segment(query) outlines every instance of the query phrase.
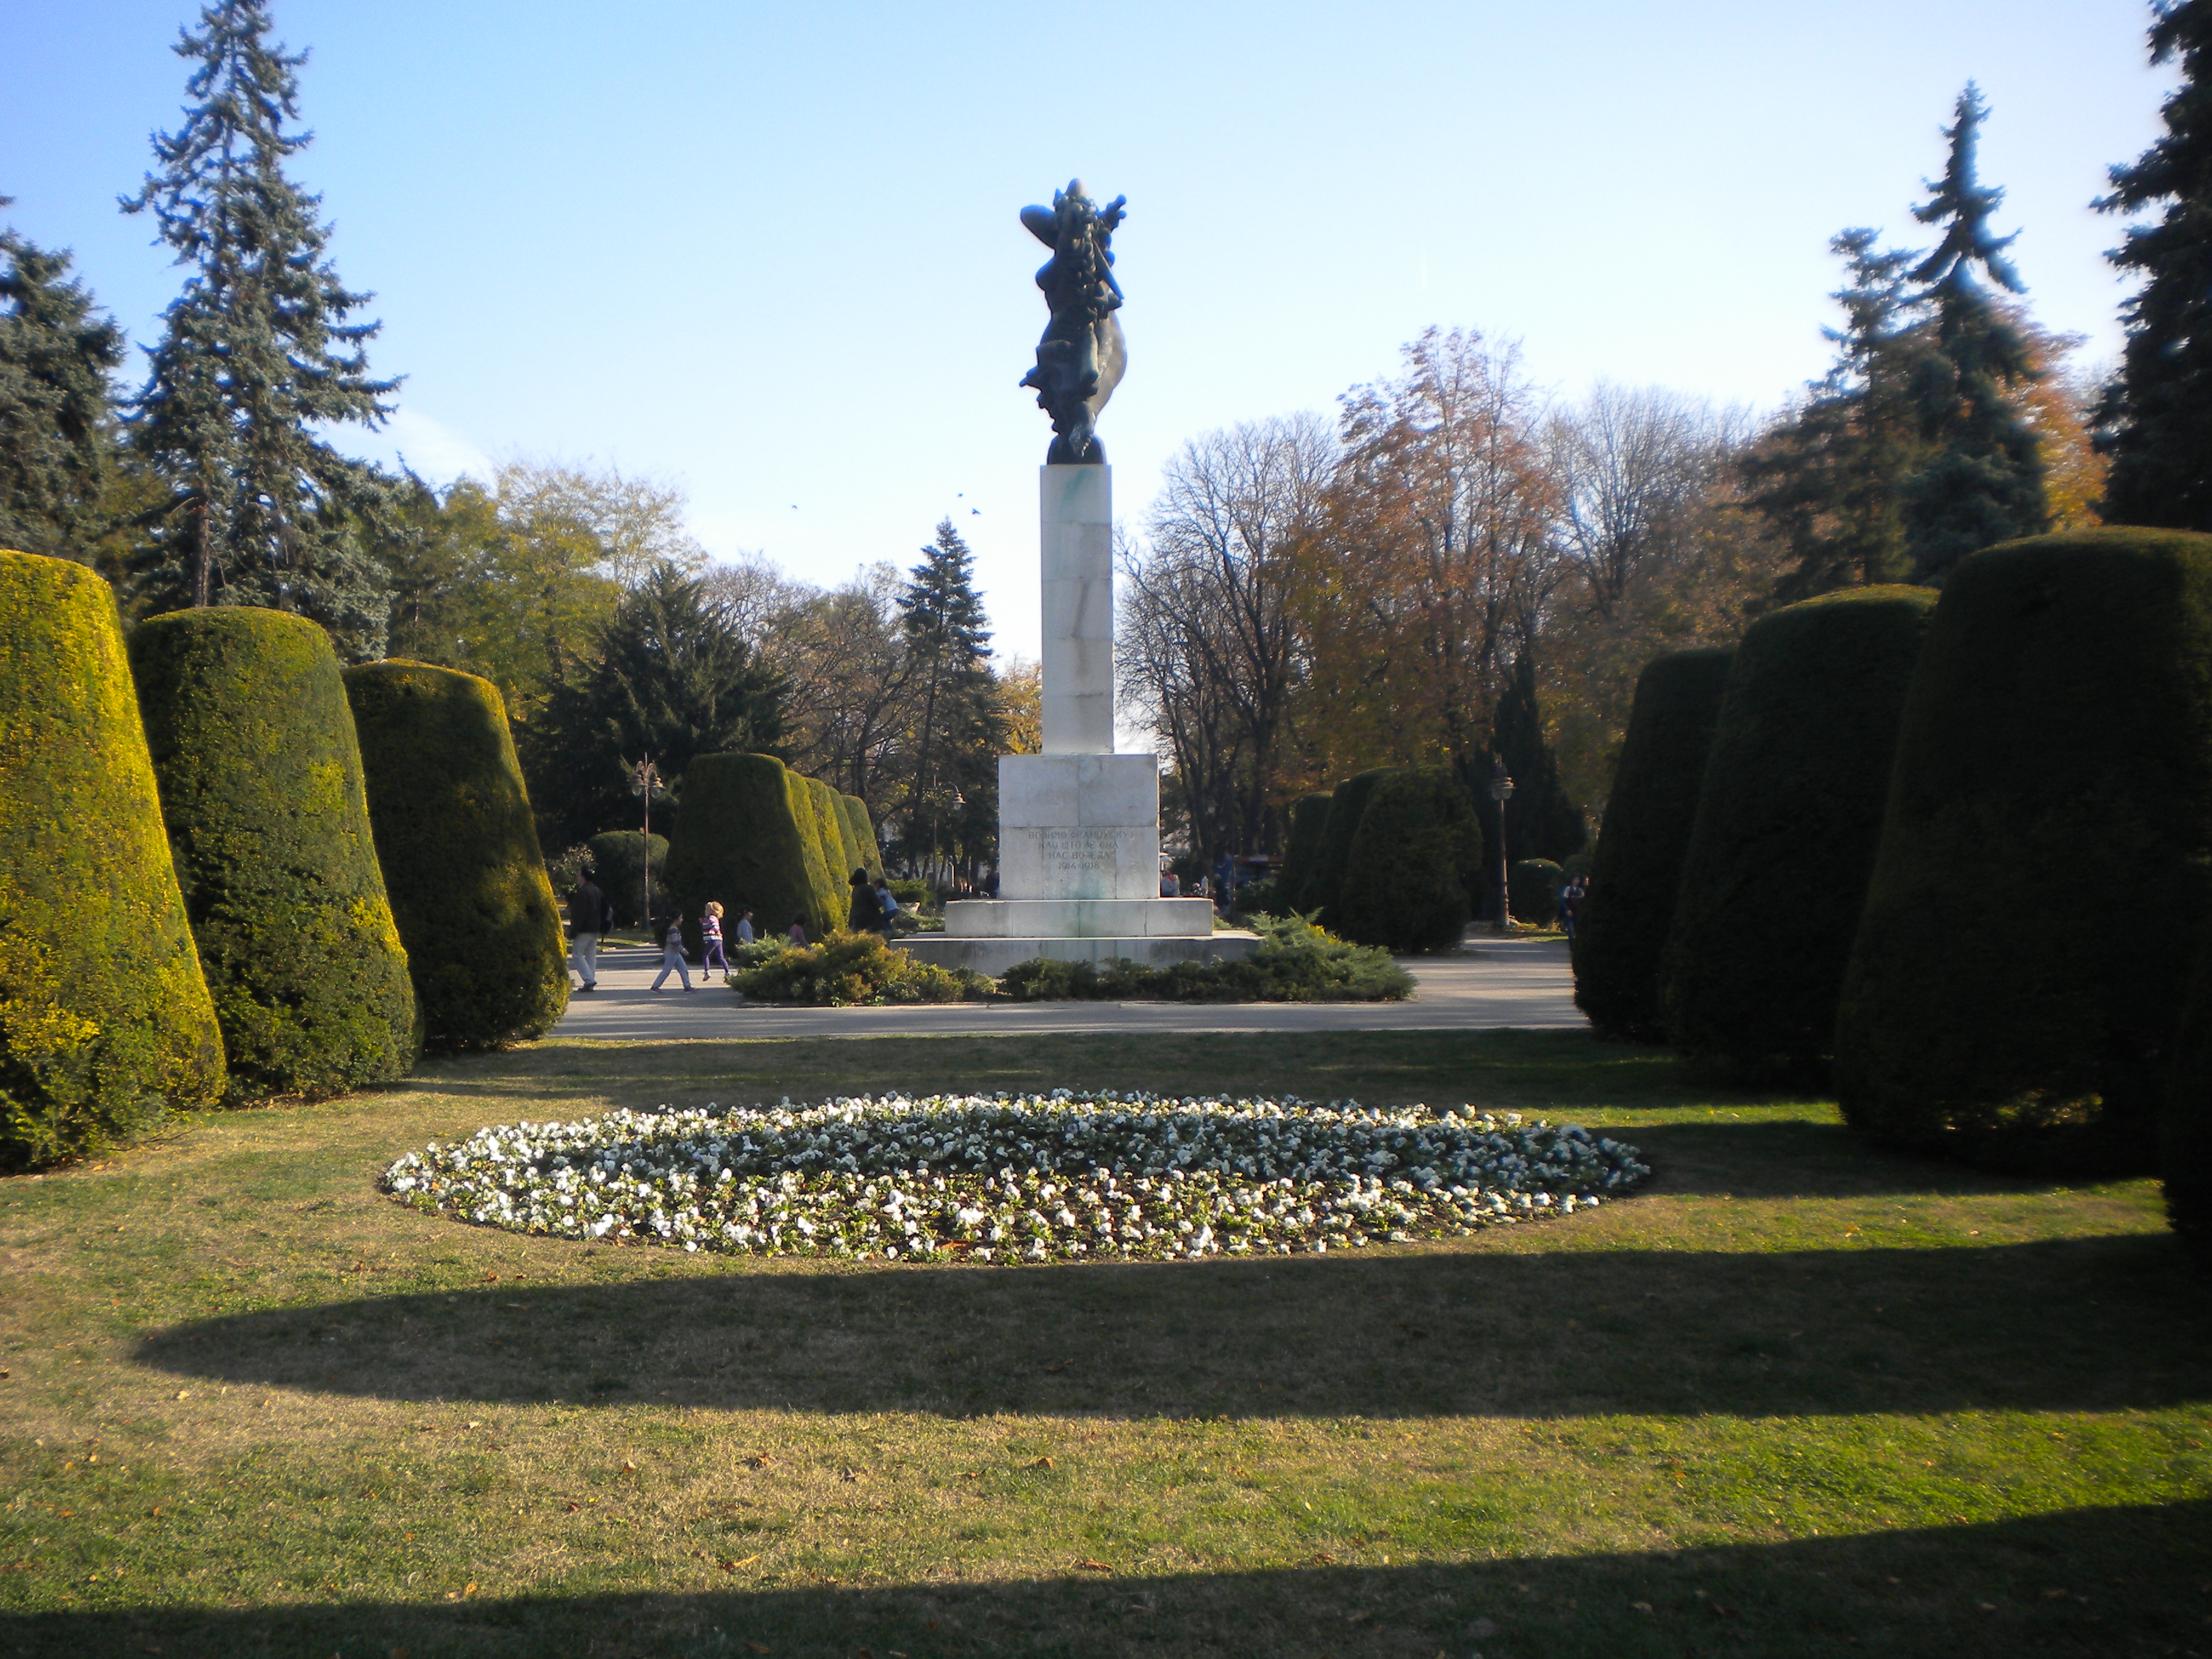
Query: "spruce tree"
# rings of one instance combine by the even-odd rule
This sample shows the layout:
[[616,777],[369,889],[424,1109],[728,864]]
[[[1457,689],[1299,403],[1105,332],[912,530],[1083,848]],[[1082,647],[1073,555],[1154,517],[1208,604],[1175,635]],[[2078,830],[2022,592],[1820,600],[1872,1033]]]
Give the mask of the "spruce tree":
[[2179,58],[2183,81],[2162,107],[2166,132],[2131,166],[2111,168],[2112,192],[2094,204],[2102,211],[2130,213],[2160,207],[2157,222],[2130,228],[2110,260],[2142,278],[2142,289],[2123,306],[2128,333],[2120,373],[2106,391],[2097,416],[2100,447],[2112,458],[2102,514],[2108,522],[2212,531],[2212,91],[2204,72],[2212,64],[2212,0],[2163,0],[2148,38],[2153,64]]
[[43,250],[9,228],[0,230],[0,547],[91,562],[93,544],[100,532],[99,499],[111,471],[113,435],[108,376],[123,361],[123,336],[112,320],[99,311],[82,283],[70,277],[70,255]]
[[1877,248],[1875,230],[1855,228],[1840,233],[1829,246],[1847,264],[1846,283],[1832,295],[1844,311],[1844,327],[1822,331],[1838,349],[1836,362],[1794,417],[1774,430],[1743,464],[1750,504],[1787,543],[1794,566],[1778,585],[1776,599],[1784,605],[1842,587],[1902,580],[1907,568],[1899,487],[1924,453],[1913,394],[1917,363],[1925,354],[1928,331],[1923,305],[1908,284],[1907,272],[1919,256],[1911,252]]
[[990,631],[982,602],[973,584],[973,555],[949,517],[942,520],[897,599],[904,641],[917,669],[915,727],[911,739],[912,772],[907,801],[905,835],[908,858],[933,867],[945,852],[948,838],[960,842],[972,863],[991,854],[984,841],[994,842],[996,758],[1003,744],[1002,723],[988,666]]
[[267,39],[273,26],[264,0],[214,0],[173,49],[192,64],[184,128],[154,138],[159,168],[123,206],[126,213],[153,212],[162,240],[191,271],[150,355],[150,377],[130,410],[133,442],[170,491],[139,586],[153,611],[219,603],[254,605],[301,612],[325,625],[344,657],[380,656],[390,604],[382,570],[366,547],[362,527],[386,514],[387,489],[376,469],[343,457],[313,434],[327,423],[379,424],[390,410],[381,400],[398,382],[371,378],[365,348],[381,325],[348,320],[371,296],[345,289],[326,254],[330,229],[319,218],[320,200],[286,178],[283,164],[313,141],[298,122],[296,70],[307,60]]
[[1934,447],[1929,460],[1904,485],[1903,514],[1914,581],[1938,580],[1966,556],[1996,544],[2044,532],[2049,523],[2043,460],[2037,435],[2010,393],[2039,376],[2026,338],[1975,276],[1977,267],[2001,289],[2017,295],[2025,289],[2004,251],[2015,238],[1996,236],[1989,222],[2004,192],[1978,182],[1977,166],[1978,132],[1989,111],[1977,88],[1969,82],[1954,106],[1954,123],[1943,130],[1950,150],[1942,179],[1929,182],[1930,199],[1912,210],[1920,223],[1943,228],[1941,242],[1910,274],[1926,290],[1934,315],[1935,344],[1920,363],[1918,396],[1924,437]]

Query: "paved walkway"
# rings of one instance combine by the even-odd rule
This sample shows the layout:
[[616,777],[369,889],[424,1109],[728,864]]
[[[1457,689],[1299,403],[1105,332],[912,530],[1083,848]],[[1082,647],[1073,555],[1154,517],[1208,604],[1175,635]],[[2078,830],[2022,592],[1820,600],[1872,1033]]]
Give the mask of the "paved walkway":
[[1496,940],[1477,938],[1455,956],[1403,959],[1419,985],[1415,997],[1402,1003],[1196,1005],[1153,1002],[1109,1003],[977,1004],[907,1007],[804,1009],[740,1004],[732,991],[693,972],[694,993],[684,994],[672,977],[659,994],[648,990],[660,963],[658,951],[610,945],[600,956],[599,990],[574,998],[555,1035],[617,1040],[724,1040],[727,1038],[1001,1034],[1115,1030],[1192,1033],[1518,1028],[1572,1030],[1586,1023],[1572,1002],[1572,981],[1565,945],[1550,940]]

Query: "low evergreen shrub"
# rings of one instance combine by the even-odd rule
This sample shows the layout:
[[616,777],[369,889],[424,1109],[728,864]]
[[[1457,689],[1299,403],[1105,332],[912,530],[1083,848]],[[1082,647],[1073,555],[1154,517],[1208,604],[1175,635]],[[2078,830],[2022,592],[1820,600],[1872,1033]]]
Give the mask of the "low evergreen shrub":
[[1281,879],[1279,874],[1241,883],[1235,890],[1234,903],[1237,912],[1243,915],[1282,915],[1290,913],[1281,899]]
[[1667,948],[1662,990],[1668,1038],[1711,1073],[1741,1081],[1821,1078],[1832,1048],[1838,997],[1871,874],[1906,695],[1937,596],[1932,588],[1880,586],[1840,592],[1773,611],[1750,628],[1737,650],[1717,720]]
[[1321,848],[1325,836],[1331,796],[1327,791],[1305,794],[1291,805],[1284,861],[1275,878],[1277,902],[1285,915],[1308,907],[1304,893],[1319,866]]
[[810,939],[822,939],[846,921],[850,865],[835,874],[823,854],[812,794],[804,781],[772,757],[748,753],[699,756],[690,764],[671,842],[666,872],[668,903],[684,914],[687,944],[695,955],[700,947],[698,920],[705,902],[720,901],[732,915],[743,907],[753,909],[756,929],[764,936],[783,935],[795,916],[803,917]]
[[969,969],[948,969],[920,961],[906,951],[889,948],[880,933],[840,931],[806,948],[786,948],[734,976],[735,987],[748,998],[763,1001],[839,1006],[866,1005],[945,1003],[981,1000],[990,993],[991,981]]
[[647,842],[643,831],[617,830],[594,836],[587,844],[600,888],[607,898],[616,927],[648,927],[651,920],[647,907],[647,876],[649,864],[653,908],[665,915],[668,911],[667,860],[670,843],[666,838],[654,834]]
[[2212,914],[2212,535],[2115,527],[2027,539],[1971,556],[1948,574],[1908,695],[1875,865],[1839,1000],[1833,1079],[1848,1121],[1890,1145],[1950,1151],[1989,1164],[2087,1175],[2148,1170],[2184,996]]
[[428,1040],[447,1049],[490,1048],[541,1036],[565,1012],[569,988],[562,930],[501,694],[490,681],[455,671],[398,659],[349,668],[344,677],[360,736],[376,846],[422,1001]]
[[173,866],[112,589],[87,566],[55,558],[0,550],[0,1168],[33,1167],[122,1146],[181,1115],[217,1104],[226,1086],[225,1060],[216,1010],[203,975]]
[[1457,949],[1475,906],[1466,878],[1481,861],[1481,833],[1472,800],[1450,767],[1427,766],[1389,769],[1372,784],[1351,849],[1335,904],[1322,918],[1346,939],[1402,953]]
[[1558,894],[1565,879],[1560,865],[1545,858],[1515,860],[1508,872],[1511,914],[1517,922],[1545,928],[1554,925],[1558,919]]
[[1345,781],[1332,792],[1314,857],[1312,870],[1299,896],[1298,907],[1302,913],[1318,914],[1322,923],[1336,929],[1340,924],[1336,911],[1359,823],[1374,789],[1390,769],[1372,769]]
[[1591,866],[1588,892],[1572,946],[1577,1002],[1601,1036],[1655,1042],[1662,1038],[1661,984],[1665,947],[1695,815],[1697,798],[1730,664],[1730,649],[1711,647],[1662,655],[1640,675]]
[[283,1096],[325,1096],[406,1075],[421,1051],[422,1031],[410,961],[389,902],[364,793],[363,765],[338,660],[325,630],[307,618],[276,610],[221,605],[155,616],[133,630],[128,648],[174,863],[228,1059],[228,1102]]
[[1383,950],[1350,943],[1296,915],[1253,919],[1263,942],[1253,956],[1237,959],[1215,958],[1156,969],[1126,960],[1098,963],[1039,958],[1015,965],[999,982],[1000,993],[1015,1001],[1158,1000],[1201,1002],[1267,1001],[1278,1002],[1381,1001],[1402,1000],[1414,988],[1412,976]]

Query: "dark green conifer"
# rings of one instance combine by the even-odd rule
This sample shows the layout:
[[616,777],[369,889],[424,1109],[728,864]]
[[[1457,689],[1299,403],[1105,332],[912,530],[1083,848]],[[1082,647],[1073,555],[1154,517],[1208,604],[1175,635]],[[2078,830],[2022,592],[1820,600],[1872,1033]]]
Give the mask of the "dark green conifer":
[[159,168],[123,208],[155,215],[160,236],[191,274],[167,312],[146,386],[131,404],[133,444],[169,489],[171,501],[153,524],[154,553],[140,576],[141,595],[155,611],[223,602],[295,611],[322,623],[345,659],[381,655],[390,602],[385,580],[360,531],[386,513],[386,484],[374,469],[341,456],[315,432],[332,423],[379,424],[389,410],[382,398],[398,384],[370,376],[364,350],[381,325],[348,320],[371,296],[345,289],[326,254],[330,230],[318,217],[321,200],[287,178],[283,164],[313,141],[311,132],[287,129],[298,120],[296,70],[307,60],[266,39],[273,27],[264,0],[214,0],[173,49],[193,64],[183,129],[154,138]]
[[2106,522],[2212,531],[2212,90],[2204,70],[2212,64],[2212,3],[2205,0],[2162,0],[2148,37],[2154,64],[2179,59],[2183,79],[2162,107],[2166,132],[2132,165],[2111,169],[2112,192],[2094,204],[2102,211],[2132,214],[2159,208],[2156,221],[2129,228],[2110,260],[2142,278],[2142,286],[2123,307],[2128,334],[2121,368],[2097,412],[2100,447],[2112,458],[2103,510]]
[[1588,838],[1582,812],[1566,796],[1553,750],[1544,729],[1532,655],[1522,651],[1498,702],[1487,768],[1464,778],[1477,805],[1486,845],[1484,869],[1492,871],[1495,861],[1499,813],[1487,790],[1492,774],[1501,766],[1516,786],[1504,809],[1506,849],[1510,859],[1562,860],[1581,849]]
[[1006,742],[988,662],[991,635],[981,599],[973,586],[973,555],[949,517],[941,521],[896,601],[908,652],[917,668],[918,723],[914,738],[913,766],[903,832],[908,858],[927,867],[937,865],[950,841],[962,844],[972,862],[989,855],[995,844],[997,758]]
[[1944,176],[1929,185],[1931,199],[1912,210],[1920,223],[1943,228],[1942,241],[1911,273],[1912,282],[1925,286],[1934,314],[1934,344],[1917,366],[1923,433],[1933,453],[1904,487],[1903,514],[1914,581],[1938,581],[1967,555],[2001,543],[2042,533],[2049,525],[2044,463],[2037,434],[2008,393],[2038,376],[2026,338],[1974,275],[1977,267],[2004,291],[2021,293],[2024,286],[2004,252],[2014,238],[1996,236],[1989,223],[2004,192],[1978,181],[1977,138],[1988,106],[1970,82],[1954,106],[1955,122],[1943,130],[1951,147]]
[[99,533],[98,499],[108,475],[113,441],[108,376],[123,361],[123,335],[112,319],[98,311],[82,283],[70,278],[70,255],[41,249],[9,228],[0,230],[0,547],[87,562]]

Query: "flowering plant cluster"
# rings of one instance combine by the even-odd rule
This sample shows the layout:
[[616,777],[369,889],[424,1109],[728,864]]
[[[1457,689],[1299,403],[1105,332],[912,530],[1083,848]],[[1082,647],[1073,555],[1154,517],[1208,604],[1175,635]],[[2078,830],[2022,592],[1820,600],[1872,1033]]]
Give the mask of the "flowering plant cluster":
[[385,1175],[385,1190],[412,1207],[521,1232],[678,1243],[685,1249],[927,1261],[1198,1258],[1219,1254],[1310,1252],[1468,1233],[1485,1225],[1569,1214],[1626,1192],[1650,1172],[1632,1147],[1583,1130],[1466,1109],[1376,1111],[1349,1103],[1183,1098],[1059,1090],[1047,1096],[857,1097],[815,1105],[618,1112],[592,1121],[486,1127],[465,1142],[402,1156]]

